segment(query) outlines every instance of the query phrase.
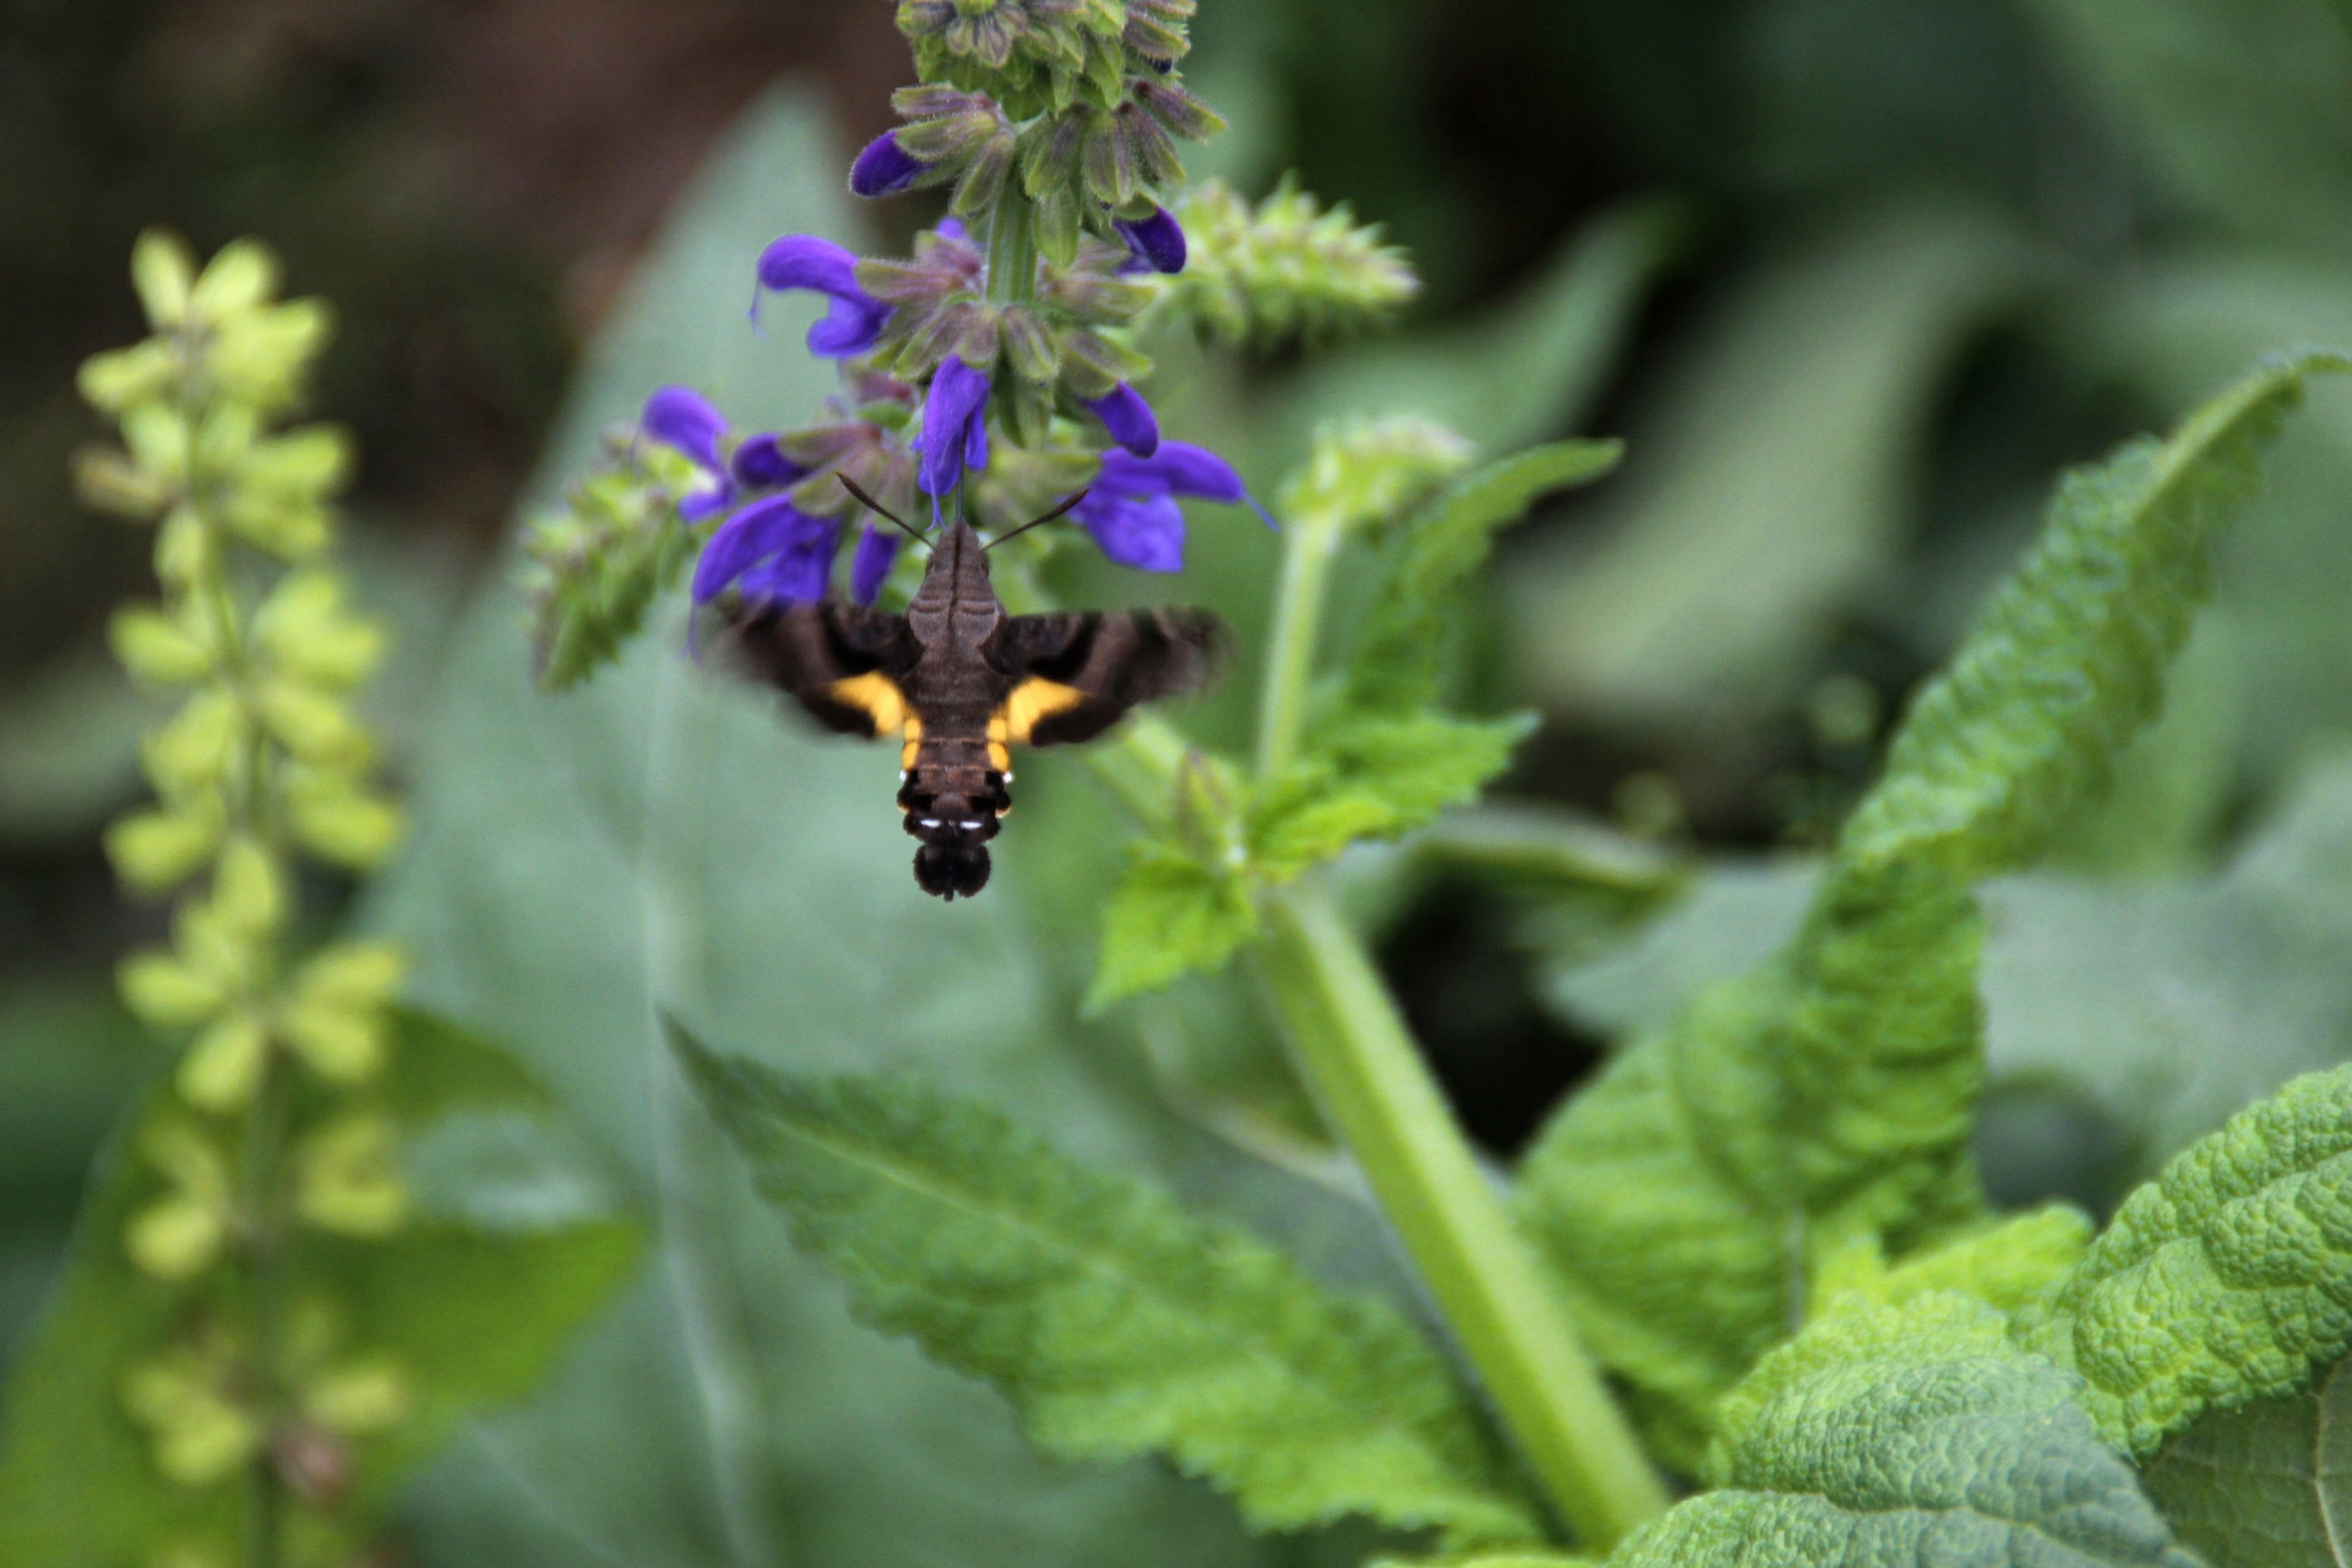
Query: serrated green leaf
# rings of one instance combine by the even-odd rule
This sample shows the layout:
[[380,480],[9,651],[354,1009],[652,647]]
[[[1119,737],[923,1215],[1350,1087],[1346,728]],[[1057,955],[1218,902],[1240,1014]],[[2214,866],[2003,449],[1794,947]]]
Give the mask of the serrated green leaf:
[[1433,1350],[1383,1304],[1328,1297],[1285,1259],[1242,1232],[1193,1220],[1151,1189],[1076,1164],[981,1103],[952,1099],[911,1079],[808,1078],[718,1057],[677,1031],[673,1040],[714,1115],[749,1161],[759,1189],[793,1219],[796,1242],[841,1273],[861,1314],[880,1329],[914,1335],[934,1359],[992,1383],[1014,1405],[1034,1441],[1063,1458],[1117,1459],[1156,1452],[1231,1494],[1255,1528],[1290,1531],[1358,1513],[1402,1529],[1436,1528],[1457,1544],[1536,1541],[1540,1531],[1527,1505],[1504,1484],[1469,1403]]
[[1668,1455],[1688,1463],[1714,1398],[1803,1313],[1809,1278],[1826,1258],[1867,1237],[1898,1254],[1977,1216],[1982,1203],[1968,1142],[1985,1072],[1978,981],[1983,927],[1969,883],[2029,856],[2156,707],[2166,661],[2182,641],[2212,532],[2232,518],[2253,480],[2252,458],[2310,371],[2343,363],[2315,352],[2273,360],[2191,416],[2170,441],[2132,443],[2105,468],[2062,484],[2044,538],[1999,595],[1948,672],[1930,683],[1894,742],[1885,775],[1849,820],[1804,923],[1778,959],[1705,995],[1662,1030],[1637,1041],[1555,1120],[1526,1165],[1522,1211],[1548,1248],[1601,1358],[1629,1377],[1652,1408]]
[[2214,1568],[2352,1568],[2352,1379],[2339,1362],[2313,1387],[2293,1395],[2257,1401],[2234,1410],[2210,1411],[2171,1440],[2145,1470],[2146,1487],[2182,1540],[2203,1553]]
[[1084,1007],[1096,1012],[1129,996],[1160,988],[1189,973],[1216,973],[1257,930],[1257,917],[1246,886],[1236,874],[1210,867],[1181,846],[1150,839],[1132,847],[1129,867],[1105,910],[1099,962]]
[[2352,1347],[2352,1067],[2301,1078],[2179,1155],[2158,1180],[2132,1194],[2085,1258],[2019,1328],[2022,1342],[2080,1373],[2087,1384],[2080,1398],[2111,1442],[2143,1458],[2208,1409],[2294,1393]]
[[1352,719],[1312,737],[1307,754],[1296,767],[1261,786],[1250,804],[1248,836],[1253,865],[1268,882],[1285,882],[1333,857],[1357,839],[1392,839],[1428,823],[1449,805],[1466,804],[1507,766],[1517,746],[1535,728],[1536,717],[1528,713],[1484,721],[1424,714],[1402,719]]
[[2163,670],[2186,640],[2193,611],[2210,593],[2210,545],[2242,511],[2260,480],[2255,460],[2315,373],[2352,371],[2352,359],[2318,350],[2277,354],[2190,416],[2168,440],[2134,440],[2096,468],[2075,471],[2062,484],[2042,540],[1987,608],[1954,662],[1916,701],[1890,751],[1884,776],[1841,835],[1843,852],[1864,860],[1907,854],[1932,858],[1969,878],[2024,864],[2039,853],[2067,808],[2104,786],[2122,742],[2153,716],[2161,700]]
[[1613,470],[1622,455],[1622,441],[1564,441],[1540,446],[1486,466],[1455,480],[1406,524],[1391,572],[1356,642],[1347,676],[1347,699],[1351,706],[1388,711],[1424,705],[1434,698],[1442,629],[1439,613],[1444,600],[1486,561],[1496,531],[1523,517],[1538,498],[1549,491],[1592,481]]
[[[45,1323],[11,1376],[0,1457],[0,1561],[23,1568],[143,1563],[166,1539],[235,1539],[243,1501],[236,1487],[193,1490],[168,1485],[155,1469],[147,1435],[124,1416],[119,1389],[126,1367],[165,1345],[184,1300],[132,1268],[120,1239],[128,1215],[152,1194],[154,1177],[136,1153],[141,1131],[159,1116],[181,1115],[168,1081],[143,1097],[102,1157],[84,1205],[71,1258]],[[599,1217],[517,1232],[429,1219],[381,1244],[316,1240],[295,1251],[291,1289],[331,1303],[341,1321],[341,1340],[354,1350],[394,1355],[416,1403],[389,1436],[360,1448],[352,1479],[366,1508],[374,1509],[466,1419],[531,1389],[575,1331],[606,1301],[635,1263],[640,1235],[635,1224]],[[388,1109],[416,1133],[461,1106],[541,1110],[540,1091],[494,1048],[417,1014],[403,1013],[384,1086]]]
[[1725,1407],[1726,1433],[1712,1463],[1721,1488],[1685,1501],[1628,1541],[1610,1561],[1611,1568],[1685,1568],[1696,1563],[1737,1563],[1743,1568],[1928,1568],[1946,1563],[2032,1563],[2038,1568],[2196,1568],[2196,1558],[2177,1545],[2126,1462],[2105,1444],[2069,1395],[2073,1380],[2046,1360],[2013,1350],[2003,1314],[1957,1295],[1937,1293],[1899,1308],[1864,1307],[1831,1315],[1767,1359]]

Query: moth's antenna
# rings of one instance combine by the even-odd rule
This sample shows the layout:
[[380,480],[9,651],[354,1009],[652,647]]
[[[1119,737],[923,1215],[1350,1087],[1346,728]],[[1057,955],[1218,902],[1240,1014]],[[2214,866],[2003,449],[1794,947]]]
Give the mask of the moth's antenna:
[[836,479],[859,502],[889,521],[919,543],[926,542],[925,536],[911,527],[868,495],[856,483],[844,475],[835,474]]
[[990,550],[1030,530],[1058,519],[1069,512],[1086,498],[1090,490],[1082,489],[1043,515],[1009,531],[988,542],[983,548]]

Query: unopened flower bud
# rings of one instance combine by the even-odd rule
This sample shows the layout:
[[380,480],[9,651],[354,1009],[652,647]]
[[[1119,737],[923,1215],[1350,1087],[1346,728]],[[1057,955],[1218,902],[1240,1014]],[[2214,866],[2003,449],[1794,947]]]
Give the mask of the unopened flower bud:
[[121,819],[108,828],[104,840],[106,851],[118,874],[132,887],[150,894],[170,891],[194,875],[217,850],[223,825],[219,809],[208,802],[170,810],[140,812]]
[[279,265],[269,248],[257,240],[245,238],[231,242],[212,258],[195,282],[189,297],[188,312],[203,323],[217,323],[234,313],[265,303],[278,289]]
[[134,677],[163,686],[184,686],[206,677],[214,668],[210,650],[187,626],[150,605],[133,605],[118,609],[109,623],[110,642],[120,661]]
[[152,327],[159,332],[177,328],[185,318],[194,280],[194,263],[183,239],[166,230],[150,227],[137,237],[131,258],[131,279]]

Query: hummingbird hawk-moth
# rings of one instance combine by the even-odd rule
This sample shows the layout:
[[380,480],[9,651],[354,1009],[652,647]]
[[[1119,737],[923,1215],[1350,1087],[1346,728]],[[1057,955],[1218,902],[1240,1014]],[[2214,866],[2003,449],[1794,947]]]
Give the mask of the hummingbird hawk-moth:
[[[869,739],[898,734],[902,739],[900,805],[906,832],[922,842],[914,858],[915,879],[924,890],[946,900],[976,895],[990,879],[990,843],[1011,807],[1012,746],[1050,746],[1091,741],[1137,704],[1197,689],[1211,678],[1224,641],[1224,626],[1211,611],[1181,607],[1007,616],[992,584],[986,546],[960,514],[935,542],[923,581],[903,615],[831,599],[740,608],[729,620],[732,661],[743,673],[780,689],[830,730]],[[1076,503],[1075,499],[1037,521],[1048,521]]]

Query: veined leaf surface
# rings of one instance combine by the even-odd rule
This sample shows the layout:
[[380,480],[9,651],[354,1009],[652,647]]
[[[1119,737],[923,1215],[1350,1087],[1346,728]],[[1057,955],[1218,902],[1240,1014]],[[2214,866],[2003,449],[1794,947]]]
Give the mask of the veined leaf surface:
[[2352,1347],[2352,1067],[2301,1078],[2179,1155],[2158,1180],[2134,1193],[2085,1257],[2020,1329],[2022,1341],[2084,1376],[2083,1402],[2109,1440],[2143,1458],[2207,1410],[2297,1392]]
[[709,1107],[750,1162],[760,1190],[791,1216],[798,1243],[844,1275],[860,1313],[879,1328],[914,1336],[936,1360],[991,1382],[1016,1405],[1033,1439],[1064,1458],[1127,1458],[1156,1451],[1229,1493],[1258,1530],[1300,1529],[1359,1512],[1400,1529],[1435,1528],[1455,1544],[1538,1540],[1535,1518],[1502,1480],[1470,1405],[1433,1348],[1382,1303],[1330,1298],[1274,1251],[1234,1229],[1199,1223],[1149,1188],[1079,1166],[979,1102],[950,1098],[910,1078],[808,1078],[718,1057],[680,1032],[673,1038]]
[[2069,1398],[2074,1380],[2043,1358],[2019,1352],[2009,1343],[2003,1313],[1948,1290],[1922,1296],[1899,1308],[1857,1307],[1832,1313],[1765,1360],[1726,1408],[1726,1430],[1711,1465],[1722,1488],[1686,1500],[1627,1542],[1610,1561],[1610,1568],[1685,1568],[1696,1563],[1737,1563],[1743,1568],[1927,1568],[1958,1563],[2035,1564],[2035,1568],[2195,1568],[2196,1559],[2175,1542],[2125,1459],[2100,1440],[2089,1417]]

